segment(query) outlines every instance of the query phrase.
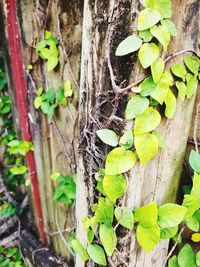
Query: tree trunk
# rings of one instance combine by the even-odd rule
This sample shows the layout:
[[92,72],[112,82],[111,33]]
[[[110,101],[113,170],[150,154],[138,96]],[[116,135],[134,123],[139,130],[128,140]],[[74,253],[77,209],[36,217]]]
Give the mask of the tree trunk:
[[[46,236],[49,245],[53,246],[56,253],[70,260],[71,257],[60,235],[51,235],[51,233],[57,232],[58,224],[61,229],[77,227],[77,238],[86,245],[87,241],[82,222],[83,217],[91,213],[91,207],[98,197],[95,187],[94,173],[100,168],[104,166],[104,159],[110,148],[103,145],[96,138],[96,131],[101,128],[109,127],[114,130],[120,135],[124,129],[132,129],[133,125],[120,119],[123,115],[127,100],[126,95],[121,99],[116,99],[111,84],[111,74],[108,67],[110,56],[116,79],[118,84],[127,85],[143,77],[145,73],[136,61],[136,54],[120,58],[115,57],[114,53],[119,42],[136,30],[138,13],[142,8],[140,1],[128,0],[109,0],[105,1],[79,0],[70,1],[58,0],[41,1],[19,0],[18,3],[24,51],[24,65],[33,64],[33,71],[27,72],[29,111],[31,115],[33,141],[35,148],[35,156]],[[126,203],[131,210],[155,200],[160,204],[170,201],[175,201],[182,169],[184,156],[191,123],[195,97],[184,102],[178,101],[175,116],[172,120],[162,119],[159,130],[165,138],[165,148],[148,164],[144,168],[138,163],[128,174],[128,191],[125,197]],[[190,49],[198,51],[199,19],[199,10],[200,4],[198,0],[173,0],[173,20],[177,26],[178,36],[172,39],[168,54]],[[118,248],[120,254],[115,253],[112,260],[119,266],[126,266],[123,262],[127,262],[130,267],[162,266],[168,252],[168,241],[161,241],[157,247],[150,253],[146,253],[138,247],[134,234],[127,235],[122,244]],[[51,85],[56,89],[68,79],[73,81],[75,92],[72,103],[66,108],[60,108],[53,121],[48,121],[46,117],[35,111],[33,105],[36,89],[41,86],[47,90]],[[78,172],[77,187],[76,210],[57,204],[52,200],[54,185],[50,178],[52,172],[59,172],[63,174]],[[49,30],[60,40],[59,49],[60,55],[59,60],[60,64],[55,71],[47,73],[45,66],[35,53],[35,45],[44,38],[44,30]],[[75,267],[94,266],[92,262],[85,263],[77,256]],[[36,217],[32,192],[29,192],[36,223]],[[174,60],[170,60],[167,67],[169,69]],[[183,55],[175,58],[175,60],[182,60]],[[63,234],[64,238],[68,239],[70,234]],[[120,233],[119,242],[125,236]]]

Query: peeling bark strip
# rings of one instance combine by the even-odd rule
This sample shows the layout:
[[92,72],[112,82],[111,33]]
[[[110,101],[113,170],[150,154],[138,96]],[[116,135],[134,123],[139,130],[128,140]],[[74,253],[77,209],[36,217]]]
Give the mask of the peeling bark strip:
[[[13,83],[15,92],[18,113],[21,131],[22,139],[28,141],[32,141],[29,122],[28,118],[27,95],[27,90],[26,81],[23,64],[23,57],[21,47],[19,26],[18,25],[17,13],[16,0],[5,0],[4,4],[6,13],[6,31],[8,38],[8,46],[11,62],[11,66]],[[30,177],[32,183],[34,199],[37,214],[37,218],[39,227],[39,232],[41,240],[44,245],[45,241],[45,238],[40,198],[35,164],[34,153],[31,151],[27,153],[26,159]]]

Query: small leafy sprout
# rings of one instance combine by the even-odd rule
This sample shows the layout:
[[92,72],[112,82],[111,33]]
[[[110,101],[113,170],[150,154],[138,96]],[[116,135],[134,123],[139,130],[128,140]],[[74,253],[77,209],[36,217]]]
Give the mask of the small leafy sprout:
[[44,93],[43,88],[39,87],[36,93],[36,97],[34,101],[34,105],[36,109],[41,109],[44,114],[48,114],[47,115],[50,120],[54,115],[55,111],[58,107],[60,105],[64,107],[66,107],[68,104],[68,98],[72,96],[73,94],[73,90],[71,82],[68,79],[64,85],[65,86],[59,86],[59,87],[56,93],[55,92],[53,88],[51,87],[45,92]]
[[56,201],[61,202],[69,206],[73,204],[75,200],[76,196],[76,185],[74,181],[72,176],[63,176],[58,173],[56,173],[51,176],[56,182],[56,188],[55,190],[53,199]]
[[29,64],[28,66],[27,64],[27,69],[30,70],[34,69],[33,68],[33,65]]
[[0,205],[0,217],[4,218],[8,218],[15,214],[16,214],[16,209],[11,203],[5,202],[4,203]]
[[54,69],[57,65],[59,61],[59,52],[57,47],[59,42],[58,41],[49,31],[46,31],[45,34],[45,40],[40,41],[37,45],[36,48],[37,53],[38,53],[41,58],[47,61],[47,70],[50,71]]
[[21,252],[18,248],[14,247],[7,248],[1,247],[0,248],[0,266],[9,267],[25,267],[25,264],[24,264]]

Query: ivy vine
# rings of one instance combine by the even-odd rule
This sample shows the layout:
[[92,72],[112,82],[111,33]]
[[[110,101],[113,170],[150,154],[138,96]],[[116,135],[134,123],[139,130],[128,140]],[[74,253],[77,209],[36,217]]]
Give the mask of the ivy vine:
[[[199,196],[200,188],[200,155],[193,150],[190,157],[190,164],[194,171],[193,186],[190,192],[184,195],[184,199],[182,205],[167,203],[159,207],[155,201],[133,211],[125,206],[117,206],[117,202],[127,191],[126,173],[139,161],[143,165],[150,161],[158,153],[159,149],[164,147],[164,138],[156,129],[161,121],[160,106],[165,107],[165,116],[169,119],[173,118],[176,108],[176,98],[172,88],[176,86],[179,98],[183,101],[187,98],[191,98],[196,92],[198,83],[200,63],[199,56],[193,51],[186,51],[178,53],[174,56],[187,52],[193,53],[185,56],[182,63],[176,63],[171,66],[171,73],[165,69],[165,65],[173,57],[162,58],[161,50],[167,51],[171,38],[177,35],[176,27],[170,19],[171,15],[171,0],[162,1],[156,0],[143,0],[144,9],[140,13],[138,19],[138,35],[129,36],[119,44],[116,50],[116,56],[123,56],[138,51],[138,59],[144,69],[148,69],[150,73],[146,78],[135,84],[122,89],[115,84],[113,71],[110,61],[110,55],[108,55],[108,65],[113,89],[118,96],[122,96],[124,92],[131,91],[125,114],[126,119],[135,121],[133,131],[126,131],[119,139],[116,133],[110,129],[101,129],[97,131],[97,135],[105,144],[115,147],[108,154],[105,161],[105,168],[98,171],[95,176],[97,183],[97,189],[101,195],[92,207],[93,215],[83,218],[84,227],[88,237],[87,249],[76,239],[72,241],[72,246],[75,252],[85,261],[90,259],[97,264],[107,266],[107,258],[111,257],[116,249],[118,243],[118,239],[116,231],[119,225],[131,231],[135,230],[138,243],[147,252],[151,252],[161,239],[169,239],[177,236],[180,223],[185,225],[196,232],[199,228],[200,200]],[[177,260],[173,258],[169,260],[169,267],[186,266],[179,262],[185,261],[179,255],[177,265],[171,263]],[[182,250],[189,249],[187,244]],[[179,254],[184,254],[181,250]]]

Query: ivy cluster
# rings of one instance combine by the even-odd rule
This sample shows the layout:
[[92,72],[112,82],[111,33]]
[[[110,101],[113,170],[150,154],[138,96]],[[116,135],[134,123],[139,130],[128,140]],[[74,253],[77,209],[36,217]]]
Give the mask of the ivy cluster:
[[3,267],[25,267],[25,264],[23,262],[22,255],[19,249],[15,247],[12,247],[8,249],[6,249],[2,247],[0,247],[0,266]]
[[56,186],[54,193],[53,200],[63,203],[68,206],[72,205],[74,203],[76,195],[76,185],[74,181],[74,177],[72,176],[64,176],[59,173],[53,173],[51,177],[54,182],[55,180]]
[[[199,75],[200,62],[198,57],[190,55],[184,58],[184,65],[180,63],[173,64],[171,67],[171,73],[165,70],[165,65],[168,60],[161,57],[161,49],[167,50],[171,37],[177,35],[176,27],[170,19],[171,15],[171,0],[160,1],[158,0],[144,0],[143,2],[145,9],[140,12],[138,19],[138,26],[139,36],[133,35],[128,37],[120,43],[116,51],[116,56],[123,56],[138,50],[138,58],[143,68],[149,70],[150,74],[141,82],[137,88],[133,87],[126,109],[125,115],[127,120],[134,120],[134,128],[130,131],[126,131],[119,140],[115,132],[109,129],[102,129],[97,131],[98,137],[106,144],[116,147],[108,153],[105,163],[105,169],[100,169],[95,177],[97,181],[97,188],[101,194],[97,202],[92,206],[93,216],[83,218],[84,227],[88,237],[88,244],[86,250],[79,240],[72,240],[72,246],[75,252],[85,261],[90,259],[97,264],[107,266],[107,261],[106,256],[112,256],[117,246],[118,241],[116,230],[119,225],[131,231],[135,228],[137,241],[146,252],[150,252],[158,243],[162,239],[168,239],[176,236],[178,232],[178,226],[184,222],[192,231],[199,231],[200,200],[199,196],[200,188],[200,156],[197,152],[193,151],[190,157],[190,163],[194,171],[193,186],[190,193],[185,194],[182,205],[168,203],[158,207],[157,203],[153,202],[143,207],[138,208],[134,211],[127,207],[123,206],[117,206],[116,202],[125,194],[127,185],[124,173],[130,170],[138,160],[144,165],[158,153],[160,147],[164,147],[164,140],[160,133],[156,130],[161,121],[160,106],[165,108],[165,115],[168,119],[173,117],[176,109],[176,98],[172,90],[175,84],[176,85],[180,99],[183,100],[192,96],[196,93]],[[187,265],[170,265],[170,267],[178,266],[183,267]]]
[[45,114],[47,114],[48,118],[51,119],[59,105],[61,105],[65,108],[68,104],[69,97],[71,97],[73,93],[73,90],[71,82],[68,79],[64,84],[63,86],[59,86],[59,87],[56,93],[55,92],[53,87],[49,88],[46,93],[45,91],[44,93],[43,88],[39,87],[36,93],[36,95],[37,95],[34,101],[34,105],[36,109],[41,109],[41,111]]

